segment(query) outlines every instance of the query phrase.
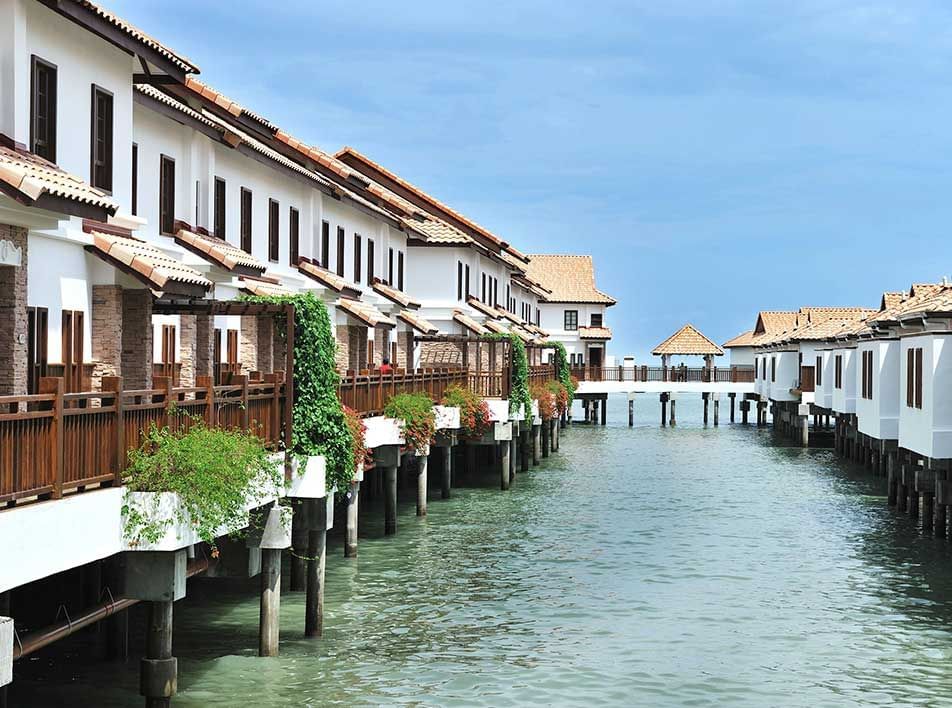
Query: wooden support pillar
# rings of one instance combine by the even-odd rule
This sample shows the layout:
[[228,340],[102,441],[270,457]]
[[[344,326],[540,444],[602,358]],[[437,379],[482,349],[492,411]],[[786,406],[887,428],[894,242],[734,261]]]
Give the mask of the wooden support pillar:
[[661,426],[664,427],[667,425],[667,407],[668,397],[669,397],[667,393],[660,393],[661,413]]
[[898,502],[898,484],[896,464],[896,452],[888,452],[886,456],[887,492],[887,502],[889,506],[897,506]]
[[531,446],[532,428],[531,419],[527,419],[520,427],[520,443],[519,447],[520,455],[520,471],[525,472],[529,471],[531,452]]
[[385,501],[385,535],[392,535],[396,533],[397,517],[397,465],[384,467],[385,481],[384,485]]
[[735,406],[736,394],[731,393],[728,394],[730,405],[729,419],[732,424],[735,422]]
[[672,427],[676,425],[676,400],[673,396],[669,396],[670,414],[669,423]]
[[[518,431],[514,422],[513,426],[514,428],[512,437],[508,444],[509,450],[508,471],[509,475],[510,485],[515,481],[518,456]],[[559,424],[557,418],[553,422],[553,435],[557,442]]]
[[[360,492],[361,482],[354,480],[351,484],[346,500],[346,523],[344,553],[345,558],[356,558],[358,553],[358,517]],[[374,475],[381,475],[379,470],[375,470]]]
[[438,449],[442,450],[442,458],[443,464],[442,468],[441,489],[441,497],[448,500],[451,496],[452,482],[452,464],[453,460],[452,447],[447,445]]
[[745,400],[741,402],[741,406],[742,424],[746,427],[749,423],[749,415],[750,401]]
[[933,492],[929,491],[920,491],[921,507],[921,520],[922,532],[926,534],[932,534],[935,522],[935,496]]
[[507,491],[510,487],[510,471],[509,467],[510,455],[510,450],[509,441],[503,441],[496,444],[496,453],[499,469],[501,489]]
[[259,626],[259,657],[270,657],[277,656],[279,652],[281,586],[281,549],[262,548],[261,553],[261,580]]
[[809,447],[809,416],[803,415],[799,416],[799,420],[801,444],[802,447]]
[[601,417],[601,425],[605,426],[607,422],[607,404],[608,400],[606,394],[606,397],[602,399],[600,407]]
[[146,641],[146,658],[142,659],[140,666],[140,692],[145,698],[146,708],[168,708],[171,704],[171,698],[177,691],[177,661],[172,655],[173,601],[151,601],[150,605]]
[[465,447],[465,465],[466,473],[471,478],[477,473],[477,447],[469,442]]
[[416,514],[418,517],[427,515],[427,497],[428,475],[428,455],[421,455],[417,457],[418,464],[416,506]]
[[296,502],[293,506],[292,529],[292,545],[290,563],[289,589],[293,592],[304,591],[306,584],[306,553],[308,542],[308,533],[306,513],[302,504]]
[[542,458],[548,458],[550,453],[550,432],[551,428],[550,421],[544,420],[543,419],[541,427],[541,438],[542,448],[541,450]]
[[628,423],[629,427],[633,427],[634,423],[634,400],[629,398],[628,405]]
[[719,427],[719,397],[715,394],[714,398],[713,413],[713,422],[715,427]]
[[703,423],[705,426],[708,425],[709,417],[709,394],[705,393],[702,393],[703,403]]
[[307,502],[311,507],[308,514],[310,525],[308,532],[308,550],[306,580],[305,637],[321,637],[323,632],[324,598],[326,562],[327,506],[327,499],[312,499]]
[[540,463],[541,447],[541,436],[542,424],[537,425],[533,425],[532,432],[532,465],[536,466]]

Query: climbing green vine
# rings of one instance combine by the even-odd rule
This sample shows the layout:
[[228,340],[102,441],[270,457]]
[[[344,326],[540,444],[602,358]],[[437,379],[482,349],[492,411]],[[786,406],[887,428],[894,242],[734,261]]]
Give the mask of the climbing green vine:
[[576,388],[575,383],[571,374],[566,350],[564,346],[561,342],[555,342],[556,362],[559,380],[567,391],[569,404],[573,400]]
[[[298,456],[323,455],[326,461],[328,488],[335,488],[342,493],[348,489],[356,468],[355,453],[362,448],[362,441],[355,441],[352,425],[348,425],[342,405],[338,396],[339,376],[336,370],[335,355],[336,344],[326,306],[310,292],[284,296],[244,296],[243,301],[295,306],[294,337],[294,396],[291,453]],[[275,316],[276,332],[286,340],[287,336],[285,317]]]
[[525,346],[521,338],[512,333],[493,333],[485,336],[497,340],[508,340],[511,345],[512,372],[511,377],[511,388],[509,400],[510,414],[518,414],[521,408],[527,416],[531,415],[532,401],[529,390],[528,364]]

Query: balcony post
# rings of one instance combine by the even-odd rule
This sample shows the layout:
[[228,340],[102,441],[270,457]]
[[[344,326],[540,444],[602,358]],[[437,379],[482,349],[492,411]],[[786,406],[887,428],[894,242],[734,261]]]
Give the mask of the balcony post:
[[39,392],[45,394],[54,394],[51,430],[53,473],[53,485],[52,498],[57,499],[62,498],[64,473],[64,440],[63,407],[64,382],[62,378],[56,377],[42,377],[40,381]]
[[114,484],[121,485],[122,474],[125,461],[124,434],[124,403],[122,393],[122,377],[116,376],[103,376],[101,380],[101,388],[103,392],[114,392],[114,404],[115,409],[114,418],[116,422],[114,459],[113,463],[115,472]]

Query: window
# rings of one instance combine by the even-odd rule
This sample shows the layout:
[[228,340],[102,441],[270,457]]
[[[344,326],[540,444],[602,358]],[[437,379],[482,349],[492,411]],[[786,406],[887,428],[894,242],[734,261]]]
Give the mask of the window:
[[771,356],[771,374],[770,378],[771,382],[776,382],[776,356]]
[[405,255],[403,251],[399,251],[398,254],[398,282],[397,289],[403,292],[404,288],[404,257]]
[[360,234],[355,233],[354,236],[354,283],[361,283],[362,271],[362,240]]
[[138,202],[138,147],[136,143],[133,143],[132,148],[131,183],[131,210],[133,216],[138,214],[137,204]]
[[252,192],[246,188],[242,187],[240,196],[241,200],[240,207],[240,231],[241,249],[250,254],[252,251]]
[[564,329],[567,331],[574,331],[578,329],[578,310],[566,310],[564,313]]
[[487,299],[487,281],[486,274],[482,272],[481,277],[481,302],[486,303]]
[[323,220],[321,230],[321,264],[324,269],[328,269],[329,265],[329,223]]
[[843,388],[842,383],[842,371],[843,357],[839,354],[835,356],[834,365],[834,388],[839,390]]
[[822,386],[822,356],[816,356],[815,379],[815,385],[818,387]]
[[226,238],[226,184],[223,179],[216,177],[214,181],[214,235],[219,238],[225,240]]
[[603,327],[603,313],[593,313],[590,317],[590,323],[592,327]]
[[541,312],[540,308],[536,308],[536,313],[535,322],[536,326],[540,326],[541,318]]
[[93,84],[92,88],[91,111],[91,145],[90,149],[91,161],[91,185],[108,192],[112,192],[113,174],[113,97],[111,93]]
[[373,240],[368,239],[367,244],[367,282],[370,286],[374,283],[375,277],[375,244]]
[[507,284],[506,289],[506,309],[510,312],[514,312],[514,306],[512,305],[511,290],[510,286],[511,285]]
[[297,265],[299,258],[299,211],[292,206],[289,211],[289,262],[292,266]]
[[69,393],[83,390],[84,335],[84,312],[79,310],[63,310],[61,316],[61,357],[64,367],[64,380],[65,392]]
[[272,262],[279,262],[279,203],[273,199],[269,199],[269,260]]
[[464,269],[465,291],[465,295],[464,299],[466,299],[470,296],[471,292],[470,285],[470,267],[467,263]]
[[906,376],[907,398],[906,403],[908,407],[922,409],[922,404],[923,348],[907,348]]
[[388,255],[388,284],[393,286],[394,282],[394,249],[390,247]]
[[344,277],[345,241],[345,229],[342,227],[337,227],[337,250],[336,254],[337,260],[337,267],[336,271],[339,276]]
[[463,277],[464,279],[463,263],[460,261],[458,261],[457,284],[457,299],[461,302],[463,299]]
[[56,162],[57,81],[57,70],[55,66],[33,55],[31,75],[31,101],[30,148],[33,153],[52,162]]
[[27,358],[28,366],[27,393],[31,395],[39,393],[39,379],[48,375],[47,367],[48,363],[47,349],[48,343],[48,309],[43,307],[27,307],[28,321]]
[[173,234],[174,224],[175,192],[175,163],[172,158],[162,155],[160,161],[159,229],[161,233],[169,235]]

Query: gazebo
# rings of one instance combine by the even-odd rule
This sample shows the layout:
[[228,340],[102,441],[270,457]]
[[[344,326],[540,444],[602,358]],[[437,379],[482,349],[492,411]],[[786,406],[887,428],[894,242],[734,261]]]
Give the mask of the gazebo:
[[725,354],[723,349],[691,324],[686,324],[651,351],[653,355],[661,357],[662,367],[666,374],[672,356],[702,356],[705,362],[704,369],[707,374],[713,369],[713,358]]

